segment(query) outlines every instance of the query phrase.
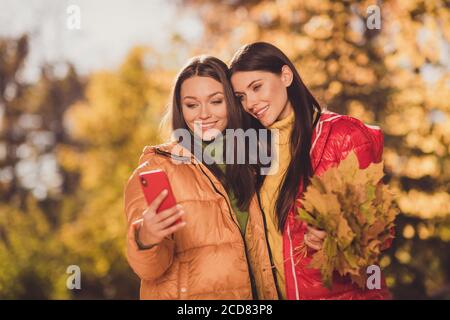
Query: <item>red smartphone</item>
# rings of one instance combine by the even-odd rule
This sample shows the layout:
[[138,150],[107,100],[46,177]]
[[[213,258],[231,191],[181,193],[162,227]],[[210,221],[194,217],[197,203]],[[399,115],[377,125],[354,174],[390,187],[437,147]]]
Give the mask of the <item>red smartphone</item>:
[[[157,213],[170,208],[176,205],[176,201],[172,190],[166,173],[160,169],[155,170],[143,172],[139,174],[141,185],[144,195],[148,205],[150,205],[159,194],[165,189],[168,191],[168,194],[158,208]],[[178,220],[174,223],[180,222],[182,220]]]

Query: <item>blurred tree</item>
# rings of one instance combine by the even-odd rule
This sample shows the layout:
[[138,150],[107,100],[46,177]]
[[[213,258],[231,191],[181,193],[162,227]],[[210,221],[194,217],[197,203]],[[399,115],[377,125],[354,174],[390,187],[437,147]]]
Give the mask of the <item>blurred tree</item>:
[[[65,76],[56,76],[59,66],[43,66],[39,82],[32,84],[23,81],[21,73],[28,51],[27,35],[17,39],[0,39],[0,262],[0,298],[137,298],[139,282],[125,261],[125,220],[123,210],[123,186],[136,165],[143,146],[160,142],[158,126],[174,75],[170,68],[179,68],[179,52],[185,53],[191,45],[174,36],[173,52],[162,58],[146,48],[135,48],[117,71],[95,73],[82,80],[71,65],[65,65]],[[244,43],[262,40],[278,45],[296,64],[305,80],[324,104],[332,110],[353,115],[367,122],[380,125],[385,133],[386,180],[396,189],[402,214],[398,220],[397,240],[381,261],[396,298],[449,298],[450,242],[450,167],[449,30],[449,12],[443,1],[411,1],[391,0],[377,2],[381,9],[381,30],[368,30],[366,23],[370,1],[292,0],[262,1],[183,0],[178,3],[194,7],[204,23],[204,40],[192,50],[192,54],[211,53],[225,60],[230,59],[234,51]],[[82,290],[69,291],[66,287],[68,265],[80,265]]]
[[397,193],[402,214],[398,219],[397,240],[382,261],[388,276],[387,280],[396,298],[450,298],[450,156],[450,119],[449,62],[450,14],[445,1],[406,1],[396,0],[375,2],[381,10],[381,29],[369,29],[367,19],[374,13],[368,9],[374,1],[334,1],[312,0],[246,1],[236,0],[226,1],[184,0],[183,4],[196,7],[205,27],[204,38],[196,52],[208,51],[228,60],[242,44],[257,41],[266,41],[278,46],[293,60],[308,86],[312,88],[319,100],[331,110],[356,116],[366,122],[380,125],[385,133],[385,149],[386,177]]
[[57,163],[55,152],[56,145],[67,140],[62,120],[65,110],[82,94],[82,84],[72,66],[65,65],[66,74],[62,77],[56,77],[52,66],[44,66],[39,80],[34,85],[24,81],[21,73],[28,53],[28,39],[26,34],[18,39],[0,38],[0,254],[2,263],[0,265],[0,298],[50,298],[57,289],[54,279],[60,274],[56,266],[58,259],[62,254],[61,246],[57,245],[55,231],[59,226],[60,196],[67,191],[65,186],[70,179]]
[[[160,67],[163,63],[150,49],[140,48],[133,50],[117,72],[98,72],[89,77],[86,89],[72,66],[68,66],[65,77],[61,79],[54,77],[54,66],[44,66],[40,80],[34,84],[25,84],[20,81],[20,72],[27,54],[27,37],[17,39],[1,39],[0,44],[0,100],[1,119],[0,216],[0,260],[5,262],[0,265],[0,298],[27,298],[31,299],[66,298],[139,298],[139,281],[128,266],[125,257],[125,219],[123,211],[123,186],[137,163],[144,145],[160,142],[159,123],[168,95],[173,74]],[[78,265],[81,270],[81,290],[69,291],[66,287],[68,265]]]
[[[139,281],[128,266],[125,257],[125,219],[123,209],[123,188],[129,176],[138,164],[138,160],[144,146],[160,142],[165,130],[159,126],[169,92],[174,73],[168,70],[174,64],[165,57],[160,57],[147,48],[134,48],[117,72],[97,72],[88,77],[86,87],[70,64],[63,79],[55,76],[55,66],[47,65],[43,67],[41,77],[37,83],[32,84],[21,82],[21,71],[27,56],[28,41],[26,36],[19,39],[0,39],[0,255],[0,286],[0,298],[86,298],[139,298]],[[66,270],[69,265],[78,265],[81,269],[82,289],[70,291],[66,289]]]
[[123,210],[123,187],[132,171],[137,166],[139,157],[145,145],[154,144],[160,141],[158,129],[164,106],[168,96],[172,74],[160,68],[158,57],[148,49],[135,47],[117,72],[99,72],[92,75],[89,80],[86,91],[86,100],[72,105],[66,116],[66,122],[70,130],[71,137],[78,143],[77,147],[59,144],[59,161],[68,172],[77,172],[80,176],[80,183],[73,197],[67,197],[64,201],[68,207],[66,221],[61,230],[61,241],[67,249],[66,263],[79,265],[83,276],[81,292],[74,292],[75,298],[139,298],[139,279],[132,272],[125,259],[125,248],[126,222]]
[[17,177],[14,173],[14,169],[19,159],[16,150],[20,144],[24,142],[25,138],[23,133],[19,133],[15,126],[22,112],[23,105],[20,100],[24,95],[25,86],[19,82],[17,75],[23,64],[28,52],[28,42],[26,35],[17,40],[7,39],[0,41],[0,108],[2,116],[0,130],[0,151],[0,169],[0,186],[2,201],[8,202],[14,197],[24,198],[24,193],[19,190],[21,188]]

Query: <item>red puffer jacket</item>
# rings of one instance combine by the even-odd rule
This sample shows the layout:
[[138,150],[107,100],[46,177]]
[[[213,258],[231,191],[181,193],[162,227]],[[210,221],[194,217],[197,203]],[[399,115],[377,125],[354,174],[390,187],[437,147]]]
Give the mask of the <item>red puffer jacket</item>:
[[[355,151],[362,169],[368,167],[370,163],[377,163],[381,161],[383,149],[383,135],[379,127],[369,126],[354,118],[326,111],[321,116],[313,132],[311,152],[311,160],[315,175],[320,175],[330,167],[337,164],[342,160],[353,150]],[[335,274],[331,290],[324,287],[321,280],[320,270],[308,268],[308,265],[312,259],[312,253],[302,258],[295,254],[294,248],[303,245],[303,238],[307,228],[306,223],[294,218],[296,214],[293,207],[289,213],[283,234],[283,250],[285,265],[286,293],[288,299],[391,299],[390,294],[386,286],[384,278],[381,279],[381,289],[360,289],[351,283],[349,279]],[[302,197],[303,188],[300,184],[298,198]],[[389,242],[385,247],[391,246]]]

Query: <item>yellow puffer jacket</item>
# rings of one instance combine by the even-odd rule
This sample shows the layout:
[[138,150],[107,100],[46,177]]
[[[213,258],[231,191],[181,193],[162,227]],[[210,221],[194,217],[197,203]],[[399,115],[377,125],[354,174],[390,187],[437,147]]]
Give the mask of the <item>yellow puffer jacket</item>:
[[[204,165],[200,163],[185,149],[174,143],[151,147],[145,147],[138,166],[129,179],[125,188],[125,208],[128,224],[127,255],[129,264],[141,280],[140,299],[278,299],[277,292],[266,240],[263,217],[256,196],[252,199],[249,209],[249,218],[244,240],[241,234],[238,223],[225,190],[220,182]],[[139,182],[139,172],[161,169],[166,172],[176,199],[184,208],[187,225],[151,249],[140,250],[136,244],[134,222],[142,217],[142,213],[147,207]],[[257,297],[253,297],[249,271],[251,267],[256,286]],[[176,165],[174,159],[179,161]]]

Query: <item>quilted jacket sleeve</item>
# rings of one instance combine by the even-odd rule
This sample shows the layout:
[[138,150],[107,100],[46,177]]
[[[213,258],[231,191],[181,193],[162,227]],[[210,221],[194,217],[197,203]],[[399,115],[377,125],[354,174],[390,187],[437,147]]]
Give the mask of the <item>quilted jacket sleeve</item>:
[[142,213],[147,207],[145,199],[141,190],[138,173],[138,169],[136,169],[129,179],[125,187],[124,196],[124,204],[128,227],[127,240],[127,259],[131,267],[138,276],[143,280],[154,280],[161,276],[170,266],[173,262],[174,248],[174,240],[166,238],[159,244],[149,249],[141,250],[136,243],[136,235],[137,227],[142,217]]

